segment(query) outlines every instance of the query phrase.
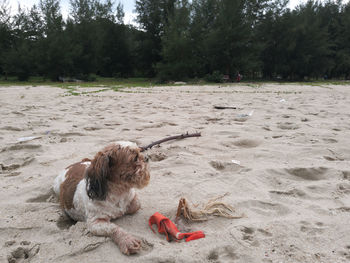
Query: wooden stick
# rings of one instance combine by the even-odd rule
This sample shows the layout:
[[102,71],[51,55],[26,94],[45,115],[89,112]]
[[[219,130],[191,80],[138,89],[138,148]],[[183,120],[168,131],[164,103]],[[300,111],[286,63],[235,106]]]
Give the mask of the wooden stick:
[[187,132],[188,133],[184,134],[168,137],[157,141],[150,144],[149,145],[140,147],[141,151],[145,151],[152,148],[153,146],[158,145],[167,141],[179,139],[182,139],[190,137],[200,137],[201,135],[201,133],[196,133],[190,134]]
[[227,106],[214,106],[215,109],[237,109],[237,107]]

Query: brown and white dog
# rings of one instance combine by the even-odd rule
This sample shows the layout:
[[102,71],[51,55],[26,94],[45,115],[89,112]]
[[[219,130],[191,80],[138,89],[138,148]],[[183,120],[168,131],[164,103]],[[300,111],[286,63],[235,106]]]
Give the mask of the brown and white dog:
[[150,177],[147,161],[135,143],[129,142],[118,142],[104,148],[104,149],[96,154],[93,160],[84,159],[80,162],[70,165],[55,179],[53,188],[55,192],[59,196],[61,208],[73,219],[77,221],[86,221],[88,230],[95,235],[102,236],[109,236],[119,247],[122,253],[129,255],[138,252],[141,247],[141,241],[128,233],[109,220],[118,218],[125,214],[132,214],[140,209],[140,203],[135,192],[134,188],[143,188],[149,183]]

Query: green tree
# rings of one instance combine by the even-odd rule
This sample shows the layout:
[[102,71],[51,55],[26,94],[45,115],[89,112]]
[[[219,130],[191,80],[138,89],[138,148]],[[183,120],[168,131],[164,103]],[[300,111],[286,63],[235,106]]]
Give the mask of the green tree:
[[155,70],[155,66],[161,59],[161,38],[163,35],[168,22],[169,16],[173,13],[175,0],[136,0],[135,10],[137,14],[137,21],[144,33],[138,34],[138,42],[137,49],[135,50],[142,66],[140,69],[146,76],[153,76],[156,74]]
[[97,22],[97,68],[97,72],[99,75],[111,77],[126,77],[132,75],[132,63],[130,41],[130,37],[129,32],[127,28],[124,24],[113,23],[112,21],[106,19],[102,19]]
[[9,4],[8,0],[1,0],[0,3],[0,75],[3,74],[7,77],[5,62],[7,56],[6,55],[9,51],[11,47],[11,41],[12,37],[11,30],[11,23],[10,18],[11,20]]
[[69,44],[66,40],[63,28],[64,28],[64,23],[61,12],[60,7],[60,0],[40,0],[40,9],[43,22],[43,37],[40,43],[40,47],[41,53],[38,55],[40,59],[40,72],[47,77],[53,80],[58,80],[59,77],[65,75],[65,71],[67,64],[67,47]]
[[293,17],[291,12],[289,9],[285,10],[280,8],[274,9],[272,8],[267,11],[265,17],[257,28],[257,35],[262,42],[263,47],[260,53],[260,60],[262,64],[262,74],[264,78],[272,79],[279,77],[288,78],[290,70],[289,65],[289,51],[292,50],[295,45],[295,41],[292,28],[295,26],[296,21]]
[[307,3],[299,5],[294,11],[287,10],[279,14],[270,12],[268,15],[261,28],[265,35],[264,43],[265,47],[261,54],[263,65],[263,70],[265,77],[275,77],[280,76],[285,79],[297,79],[302,80],[305,78],[318,78],[323,76],[332,65],[328,28],[322,22],[321,16],[322,4],[312,1],[308,1]]
[[73,66],[75,68],[74,73],[75,77],[82,79],[87,79],[89,74],[97,72],[96,60],[97,58],[96,25],[95,20],[96,11],[95,9],[96,5],[94,0],[70,0],[71,8],[71,12],[72,18],[69,18],[67,22],[67,29],[68,39],[70,39],[71,47],[75,52],[70,52],[72,56]]
[[123,20],[124,14],[122,5],[118,5],[115,13],[113,1],[108,0],[103,2],[96,0],[71,0],[71,13],[72,17],[68,19],[67,24],[66,33],[70,43],[70,49],[69,53],[74,69],[72,71],[75,76],[81,79],[89,79],[89,74],[99,74],[105,76],[109,76],[117,74],[117,68],[122,68],[120,65],[121,61],[117,60],[117,56],[123,52],[127,54],[124,44],[119,43],[124,41],[122,37]]
[[[28,11],[24,10],[19,5],[17,13],[12,19],[10,47],[4,58],[4,71],[11,75],[18,76],[19,80],[26,80],[32,75],[36,73],[36,66],[34,54],[35,49],[36,31],[30,26],[34,23],[31,23],[31,17]],[[35,13],[36,6],[34,6],[31,13]]]
[[168,23],[164,30],[164,34],[162,38],[162,61],[157,65],[158,76],[162,81],[169,80],[182,80],[193,76],[193,62],[190,29],[190,6],[188,0],[178,0],[175,4],[175,8],[173,14],[168,19]]
[[316,78],[324,75],[327,69],[329,62],[329,49],[327,28],[321,26],[321,20],[319,14],[321,6],[318,2],[308,1],[305,5],[301,5],[296,16],[298,23],[297,27],[295,28],[296,44],[293,54],[292,68],[291,72],[296,74],[298,78],[302,79],[306,76]]
[[192,5],[191,24],[190,31],[192,42],[192,60],[194,75],[197,77],[202,77],[209,73],[213,71],[210,61],[210,54],[209,50],[210,46],[208,42],[217,22],[219,11],[219,1],[215,0],[193,0]]
[[240,71],[247,72],[253,69],[255,65],[253,48],[254,46],[252,40],[252,30],[249,23],[246,18],[245,13],[245,0],[221,0],[218,4],[218,15],[213,30],[209,33],[207,43],[208,56],[210,64],[211,71],[217,70],[225,74],[233,75]]
[[71,15],[75,23],[79,24],[82,23],[92,20],[95,14],[95,1],[93,0],[70,0],[71,11]]
[[332,14],[327,16],[332,18],[328,28],[331,44],[334,61],[332,69],[329,73],[330,77],[334,77],[350,79],[350,3],[343,5],[337,1],[337,6],[333,3],[327,3],[326,6],[327,8],[327,4],[332,6]]

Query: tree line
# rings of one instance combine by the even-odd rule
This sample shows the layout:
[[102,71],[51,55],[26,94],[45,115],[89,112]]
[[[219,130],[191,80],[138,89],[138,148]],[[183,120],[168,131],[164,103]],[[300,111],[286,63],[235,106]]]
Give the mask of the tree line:
[[206,79],[210,81],[221,81],[223,74],[234,78],[238,72],[251,79],[271,79],[298,80],[324,78],[350,79],[350,3],[329,0],[324,2],[310,0],[292,10],[286,7],[289,0],[137,0],[135,6],[137,26],[123,24],[124,14],[122,5],[117,5],[111,0],[70,0],[70,12],[67,18],[63,19],[59,0],[40,0],[39,4],[27,9],[18,8],[15,14],[10,12],[8,0],[0,0],[0,74],[1,78],[16,77],[20,80],[26,80],[31,76],[41,76],[48,79],[57,80],[64,78],[73,78],[85,80],[94,80],[96,76],[111,77],[155,77],[162,81],[194,79]]

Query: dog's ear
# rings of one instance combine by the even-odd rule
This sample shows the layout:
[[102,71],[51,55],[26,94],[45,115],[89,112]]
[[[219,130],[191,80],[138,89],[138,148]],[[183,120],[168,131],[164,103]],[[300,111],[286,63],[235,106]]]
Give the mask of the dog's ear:
[[108,187],[107,183],[110,176],[110,160],[109,156],[105,153],[99,152],[92,161],[90,166],[87,170],[86,179],[87,180],[86,189],[89,198],[99,200],[105,200],[107,195]]

